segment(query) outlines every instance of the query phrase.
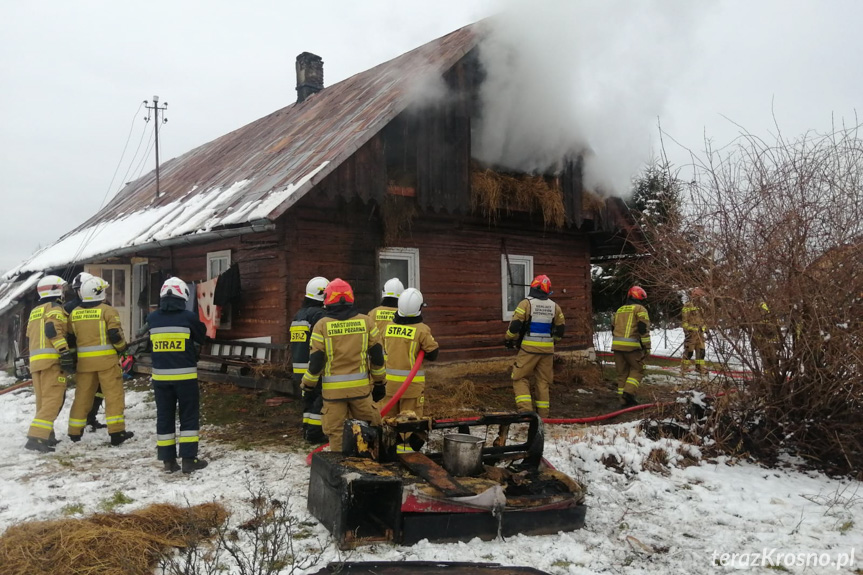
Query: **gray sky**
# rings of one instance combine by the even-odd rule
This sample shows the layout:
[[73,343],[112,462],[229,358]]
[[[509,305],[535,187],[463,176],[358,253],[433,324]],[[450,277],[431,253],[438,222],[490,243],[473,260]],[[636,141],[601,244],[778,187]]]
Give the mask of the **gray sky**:
[[[305,50],[323,57],[327,86],[507,6],[490,0],[442,0],[284,1],[156,0],[146,3],[108,1],[0,0],[0,115],[0,193],[4,202],[0,215],[0,271],[14,266],[40,246],[48,245],[96,211],[106,194],[113,195],[125,182],[153,169],[154,157],[140,161],[153,128],[144,125],[140,103],[156,94],[169,103],[168,123],[161,132],[161,159],[174,157],[295,101],[294,57]],[[692,150],[702,150],[705,135],[722,145],[740,130],[723,116],[766,138],[774,131],[773,115],[785,135],[828,130],[833,118],[852,123],[863,94],[863,40],[858,29],[863,17],[863,2],[852,0],[725,0],[698,3],[676,0],[635,2],[558,0],[515,4],[510,37],[527,52],[554,54],[545,63],[549,90],[574,96],[551,98],[556,106],[573,106],[570,124],[600,156],[598,175],[619,193],[638,165],[657,153],[657,116],[668,134]],[[666,139],[667,150],[674,163],[685,164],[688,155]],[[131,129],[132,137],[114,184],[110,185]],[[130,161],[143,134],[143,143],[133,165]],[[535,82],[526,82],[535,91],[543,88]]]

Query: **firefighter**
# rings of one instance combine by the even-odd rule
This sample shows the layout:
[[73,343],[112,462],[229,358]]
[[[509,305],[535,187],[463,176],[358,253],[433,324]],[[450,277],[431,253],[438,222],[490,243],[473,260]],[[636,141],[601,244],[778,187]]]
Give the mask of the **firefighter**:
[[[553,363],[554,345],[564,334],[565,320],[560,306],[551,300],[551,282],[547,275],[537,275],[531,283],[528,297],[520,302],[516,308],[505,336],[505,344],[507,348],[513,349],[520,346],[511,374],[516,405],[519,411],[535,411],[543,418],[548,417],[550,405],[549,396],[549,387],[553,380]],[[532,373],[536,375],[536,390],[535,399],[532,397],[528,379]]]
[[685,375],[689,369],[692,356],[695,355],[695,364],[697,373],[702,376],[707,374],[705,362],[706,345],[705,340],[706,326],[701,306],[707,293],[702,288],[695,288],[690,293],[689,302],[682,307],[682,327],[684,331],[684,351],[681,363],[681,375]]
[[66,337],[67,327],[67,316],[62,306],[64,280],[58,276],[50,275],[38,280],[37,291],[40,299],[30,314],[27,326],[27,336],[29,345],[30,367],[36,401],[36,413],[29,427],[25,449],[46,453],[55,451],[56,440],[54,430],[54,422],[64,403],[67,379],[67,375],[74,372],[74,356],[70,351]]
[[613,315],[613,332],[612,349],[619,380],[618,392],[622,406],[637,405],[636,395],[644,373],[644,360],[650,353],[651,347],[649,314],[643,305],[647,297],[646,291],[639,286],[634,286],[629,289],[626,302]]
[[[197,374],[198,347],[204,344],[206,328],[196,314],[185,308],[191,294],[187,285],[181,278],[170,277],[161,286],[159,309],[149,314],[147,318],[152,356],[152,378],[156,407],[157,459],[163,462],[165,472],[172,473],[181,469],[186,474],[205,468],[208,462],[198,458],[200,401]],[[179,440],[176,434],[176,416],[179,410]],[[179,443],[179,455],[183,466],[177,464],[177,443]]]
[[80,291],[82,302],[70,315],[70,324],[77,341],[77,368],[75,397],[70,412],[68,434],[72,441],[80,441],[84,428],[87,423],[86,416],[91,409],[96,391],[101,386],[105,396],[106,421],[111,445],[118,446],[135,434],[125,430],[124,405],[125,401],[122,377],[118,354],[127,349],[118,311],[104,302],[109,284],[101,277],[91,277],[83,282]]
[[[424,323],[422,317],[423,297],[420,291],[414,288],[407,288],[398,299],[398,309],[391,323],[387,324],[383,339],[386,359],[386,394],[382,403],[386,406],[407,378],[416,360],[419,350],[425,351],[425,361],[435,361],[440,348],[432,336],[430,328]],[[419,370],[393,411],[394,415],[411,410],[418,418],[423,416],[425,401],[424,393],[425,381],[425,370]],[[424,443],[424,438],[419,434],[414,433],[406,437],[404,442],[396,446],[398,452],[419,451]]]
[[[71,288],[72,296],[64,305],[64,309],[67,314],[71,314],[74,309],[79,306],[82,302],[79,292],[83,281],[94,276],[86,272],[81,272],[76,275],[69,286]],[[104,396],[100,386],[95,394],[93,404],[91,409],[87,416],[87,427],[92,431],[108,427],[97,419],[98,412],[103,402]],[[67,341],[73,354],[75,353],[76,341],[75,336],[70,327],[67,333]]]
[[384,285],[382,292],[382,299],[380,305],[370,310],[369,315],[375,321],[376,325],[383,338],[384,331],[388,323],[392,321],[398,309],[398,301],[405,289],[402,282],[397,278],[390,278]]
[[[380,335],[374,322],[368,315],[358,313],[354,305],[354,294],[350,285],[338,277],[327,285],[324,296],[325,316],[317,322],[312,331],[309,364],[308,370],[302,379],[307,392],[317,384],[318,378],[322,376],[322,394],[323,398],[322,421],[323,432],[329,437],[331,451],[342,451],[343,424],[349,418],[363,420],[375,425],[380,424],[380,414],[373,402],[382,399],[385,394],[384,376],[385,372],[383,352]],[[372,398],[369,374],[373,379],[375,392]]]
[[302,379],[308,368],[311,329],[324,314],[323,304],[325,288],[329,282],[326,278],[318,276],[311,279],[306,285],[305,294],[302,305],[295,315],[291,324],[290,331],[291,352],[293,367],[293,378],[297,389],[303,390],[303,420],[302,427],[304,439],[312,443],[327,443],[327,438],[322,430],[321,411],[323,404],[320,379],[313,389],[306,391],[302,384]]

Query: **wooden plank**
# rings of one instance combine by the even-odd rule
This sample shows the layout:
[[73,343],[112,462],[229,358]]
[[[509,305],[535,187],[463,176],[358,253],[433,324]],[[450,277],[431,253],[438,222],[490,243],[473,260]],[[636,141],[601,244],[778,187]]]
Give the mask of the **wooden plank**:
[[447,497],[463,497],[476,495],[462,485],[442,467],[420,452],[409,452],[407,453],[398,453],[397,456],[400,462],[406,466],[410,471],[424,479],[431,485],[440,491]]

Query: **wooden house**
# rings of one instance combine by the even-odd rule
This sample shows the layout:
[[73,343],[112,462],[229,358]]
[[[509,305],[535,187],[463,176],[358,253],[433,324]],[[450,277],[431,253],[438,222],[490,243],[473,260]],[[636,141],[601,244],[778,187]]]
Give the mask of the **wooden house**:
[[[102,211],[6,275],[23,280],[38,272],[60,273],[70,277],[83,268],[111,282],[110,302],[122,312],[127,332],[133,334],[156,303],[159,284],[168,273],[196,283],[217,276],[233,264],[239,264],[241,296],[223,311],[218,340],[252,340],[282,347],[288,340],[288,328],[311,276],[342,277],[354,287],[358,307],[364,311],[378,304],[382,282],[396,275],[422,291],[428,306],[423,313],[441,347],[441,361],[502,355],[506,323],[535,273],[551,276],[555,298],[566,314],[568,327],[562,350],[591,347],[590,258],[625,253],[639,234],[622,201],[615,198],[587,201],[578,157],[570,158],[562,172],[532,179],[556,193],[556,222],[537,204],[490,204],[475,190],[482,177],[518,180],[523,176],[498,174],[478,166],[472,158],[472,127],[479,112],[477,93],[484,76],[477,53],[480,31],[473,24],[324,89],[322,60],[305,52],[297,58],[297,102],[162,164],[157,197],[155,172],[128,184]],[[444,79],[451,95],[438,103],[417,105],[416,88],[428,78]]]

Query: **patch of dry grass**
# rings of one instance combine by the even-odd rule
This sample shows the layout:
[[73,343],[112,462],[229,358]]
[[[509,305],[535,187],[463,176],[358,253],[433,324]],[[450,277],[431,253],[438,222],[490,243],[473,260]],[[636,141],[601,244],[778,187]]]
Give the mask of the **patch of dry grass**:
[[104,513],[81,519],[69,519],[29,522],[9,527],[0,539],[0,554],[3,574],[11,575],[150,575],[161,552],[172,547],[183,547],[207,537],[227,518],[227,511],[216,502],[184,508],[167,504],[156,504],[128,514]]

